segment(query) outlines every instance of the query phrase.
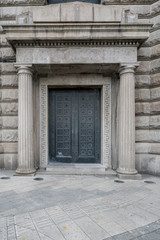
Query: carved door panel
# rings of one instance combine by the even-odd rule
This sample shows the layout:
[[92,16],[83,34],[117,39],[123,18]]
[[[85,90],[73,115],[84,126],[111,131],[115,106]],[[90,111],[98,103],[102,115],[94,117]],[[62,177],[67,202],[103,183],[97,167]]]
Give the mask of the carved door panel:
[[49,154],[50,162],[77,163],[100,163],[100,89],[50,89],[49,92]]

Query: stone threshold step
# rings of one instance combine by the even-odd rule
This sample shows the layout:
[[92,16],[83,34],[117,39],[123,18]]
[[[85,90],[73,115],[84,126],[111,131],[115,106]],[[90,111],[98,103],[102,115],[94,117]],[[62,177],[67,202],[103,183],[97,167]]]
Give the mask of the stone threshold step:
[[40,174],[55,175],[97,175],[112,176],[116,176],[117,174],[116,172],[111,169],[106,169],[105,166],[104,166],[100,164],[51,164],[47,166],[46,170],[41,169],[36,173]]

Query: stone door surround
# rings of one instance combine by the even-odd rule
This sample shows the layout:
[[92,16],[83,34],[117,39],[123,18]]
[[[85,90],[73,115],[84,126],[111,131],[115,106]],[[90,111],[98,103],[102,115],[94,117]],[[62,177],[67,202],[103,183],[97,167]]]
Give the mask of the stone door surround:
[[[120,77],[119,122],[119,167],[117,171],[120,177],[129,177],[134,179],[138,177],[135,167],[135,96],[135,69],[137,65],[137,47],[149,37],[149,31],[152,25],[138,22],[137,17],[133,23],[125,22],[121,19],[119,9],[110,9],[106,6],[100,5],[94,5],[86,3],[72,3],[68,4],[54,6],[54,9],[61,9],[61,11],[57,11],[57,15],[53,13],[49,6],[34,8],[33,12],[28,14],[30,17],[33,13],[33,23],[30,18],[28,23],[23,25],[19,22],[15,25],[3,26],[7,39],[16,50],[16,65],[18,70],[19,92],[19,123],[18,130],[19,134],[18,151],[18,165],[17,174],[30,174],[35,173],[33,153],[33,104],[32,95],[33,75],[34,67],[43,65],[48,69],[52,66],[59,64],[64,66],[68,65],[72,66],[80,64],[86,66],[98,65],[102,67],[108,65],[118,64]],[[110,152],[110,123],[105,117],[110,115],[110,86],[109,79],[101,77],[92,83],[96,85],[98,80],[103,90],[103,125],[102,164],[109,168],[111,159]],[[40,117],[41,125],[41,141],[40,145],[41,151],[41,166],[46,166],[48,157],[47,120],[47,88],[49,84],[54,85],[58,78],[58,75],[54,80],[50,78],[40,79],[41,107],[41,113]],[[107,16],[106,11],[110,11],[112,15]],[[66,21],[62,21],[66,15],[67,12],[67,17]],[[41,13],[47,10],[47,15]],[[79,86],[79,82],[73,83]],[[90,18],[86,21],[86,16]],[[113,14],[116,13],[116,19]],[[58,84],[62,84],[60,80]]]

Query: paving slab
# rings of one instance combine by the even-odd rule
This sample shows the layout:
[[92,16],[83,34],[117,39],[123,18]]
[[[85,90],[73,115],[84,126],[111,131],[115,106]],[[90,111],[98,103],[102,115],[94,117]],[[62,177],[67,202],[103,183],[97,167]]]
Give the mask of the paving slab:
[[[124,180],[124,183],[117,183],[114,176],[107,176],[55,175],[48,175],[42,174],[36,176],[44,179],[41,181],[35,181],[33,177],[19,177],[13,176],[14,171],[0,171],[0,177],[5,176],[11,177],[8,179],[0,179],[0,240],[69,240],[160,240],[160,178],[143,174],[142,180]],[[144,183],[146,179],[154,182],[154,184]]]

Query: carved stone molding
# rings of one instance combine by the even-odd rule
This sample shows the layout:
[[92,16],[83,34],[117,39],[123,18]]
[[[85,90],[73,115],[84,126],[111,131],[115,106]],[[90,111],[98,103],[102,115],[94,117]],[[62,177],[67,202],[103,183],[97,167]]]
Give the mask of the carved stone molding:
[[101,147],[101,163],[107,168],[111,166],[111,82],[110,78],[95,74],[89,74],[87,75],[79,74],[74,75],[56,76],[40,79],[40,168],[46,168],[48,164],[48,86],[52,87],[57,86],[85,86],[89,87],[90,86],[101,87],[101,125],[101,140],[102,138]]
[[35,40],[37,41],[17,41],[13,42],[13,43],[16,48],[21,47],[70,47],[68,46],[77,47],[92,47],[115,46],[120,47],[118,46],[125,47],[133,47],[131,46],[138,47],[140,43],[140,42],[136,40],[131,40],[125,41],[127,40],[119,41],[100,40],[94,41],[96,40],[86,41],[76,41],[72,40],[68,41],[41,41]]
[[35,5],[39,5],[39,6],[41,5],[45,5],[46,1],[47,0],[24,0],[26,1],[22,0],[0,0],[0,6],[20,6]]

